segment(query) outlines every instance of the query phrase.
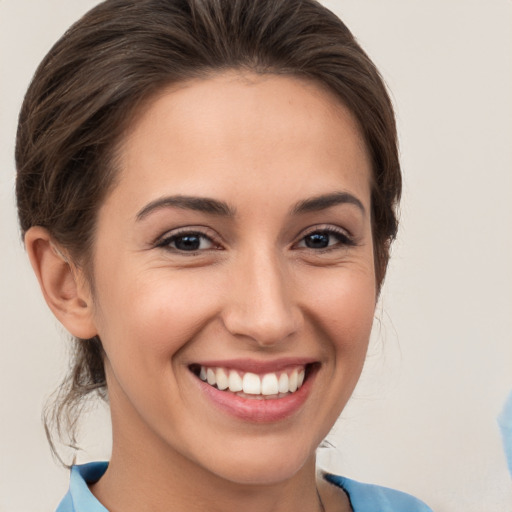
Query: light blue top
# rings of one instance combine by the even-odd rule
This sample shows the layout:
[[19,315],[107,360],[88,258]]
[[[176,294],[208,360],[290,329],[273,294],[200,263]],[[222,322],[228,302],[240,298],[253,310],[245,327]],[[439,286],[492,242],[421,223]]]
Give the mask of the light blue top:
[[[330,482],[342,488],[348,495],[354,512],[433,512],[430,508],[416,498],[404,493],[384,487],[362,483],[342,477],[328,474],[324,477]],[[106,470],[108,462],[95,462],[72,467],[69,490],[55,512],[109,512],[106,508],[96,499],[90,491],[87,484],[99,480]]]
[[498,423],[501,431],[504,449],[510,474],[512,475],[512,392],[510,392],[502,411],[498,419]]

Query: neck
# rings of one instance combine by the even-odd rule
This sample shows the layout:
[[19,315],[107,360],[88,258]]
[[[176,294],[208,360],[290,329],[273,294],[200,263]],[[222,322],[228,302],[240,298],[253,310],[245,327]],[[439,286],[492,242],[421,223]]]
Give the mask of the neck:
[[292,477],[281,482],[255,485],[237,483],[225,480],[201,468],[192,468],[189,460],[171,464],[159,464],[154,460],[143,460],[113,454],[106,473],[91,489],[100,502],[109,510],[129,512],[149,509],[155,512],[198,512],[206,510],[213,512],[260,512],[264,510],[270,512],[294,512],[298,510],[312,512],[322,512],[323,508],[317,492],[315,469],[315,461],[313,457]]
[[[108,510],[128,512],[143,510],[151,510],[155,512],[202,512],[206,510],[213,512],[260,512],[264,510],[268,512],[322,512],[322,506],[317,492],[315,462],[315,453],[311,455],[297,472],[289,477],[273,481],[255,484],[242,483],[228,480],[212,472],[172,449],[162,440],[148,432],[143,436],[128,432],[125,424],[121,435],[116,433],[115,422],[113,418],[114,436],[112,457],[106,472],[99,482],[91,486],[92,492]],[[133,439],[144,439],[146,442],[134,443]]]

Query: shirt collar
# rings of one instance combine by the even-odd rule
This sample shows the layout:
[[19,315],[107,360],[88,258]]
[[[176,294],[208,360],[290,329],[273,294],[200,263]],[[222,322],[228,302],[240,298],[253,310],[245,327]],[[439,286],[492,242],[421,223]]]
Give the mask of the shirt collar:
[[71,472],[69,493],[73,504],[74,512],[108,512],[108,510],[97,500],[89,489],[88,484],[98,481],[105,472],[108,466],[108,462],[93,462],[86,464],[73,466]]

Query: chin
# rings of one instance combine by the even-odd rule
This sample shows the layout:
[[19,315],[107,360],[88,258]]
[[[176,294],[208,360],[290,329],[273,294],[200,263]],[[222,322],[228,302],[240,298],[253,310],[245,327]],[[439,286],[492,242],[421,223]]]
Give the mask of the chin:
[[229,448],[226,453],[231,456],[226,460],[225,455],[216,457],[214,463],[205,468],[224,480],[243,485],[262,485],[266,486],[278,484],[290,479],[306,466],[311,465],[314,469],[316,449],[306,450],[299,444],[293,447],[286,446],[287,443],[282,443],[281,449],[276,449],[272,446],[265,446],[259,445],[259,449],[253,450]]

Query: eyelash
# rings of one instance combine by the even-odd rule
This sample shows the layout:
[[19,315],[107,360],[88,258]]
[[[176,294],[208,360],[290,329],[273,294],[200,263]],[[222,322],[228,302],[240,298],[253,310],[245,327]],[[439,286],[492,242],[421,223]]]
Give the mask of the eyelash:
[[[343,229],[332,226],[315,226],[303,235],[300,240],[292,245],[293,248],[305,249],[317,253],[323,253],[341,248],[352,247],[357,245],[356,241]],[[204,232],[199,230],[188,228],[181,228],[156,242],[155,246],[164,249],[181,254],[185,254],[194,255],[200,252],[221,249],[221,245],[214,240],[214,237],[208,235]],[[175,244],[178,240],[187,238],[187,237],[199,239],[200,245],[205,239],[212,247],[205,248],[198,248],[190,250],[181,249],[177,247],[172,247],[171,244]],[[325,247],[307,247],[306,239],[314,235],[318,235],[331,237],[333,236],[337,238],[337,242],[330,244]],[[304,242],[304,246],[299,246]]]
[[[189,228],[181,228],[156,242],[156,247],[163,248],[167,250],[183,254],[197,254],[198,252],[202,252],[206,250],[217,250],[220,248],[220,244],[216,243],[213,238],[202,231]],[[200,248],[188,251],[189,250],[180,249],[176,247],[171,247],[172,244],[181,239],[185,239],[187,237],[197,237],[201,242],[206,240],[213,245],[205,250]]]
[[303,247],[314,252],[325,252],[342,248],[357,246],[356,242],[352,237],[352,236],[342,229],[334,226],[328,226],[316,226],[312,228],[302,236],[300,240],[296,245],[302,243],[306,243],[305,240],[313,235],[326,235],[330,237],[333,236],[339,240],[335,243],[322,248]]

